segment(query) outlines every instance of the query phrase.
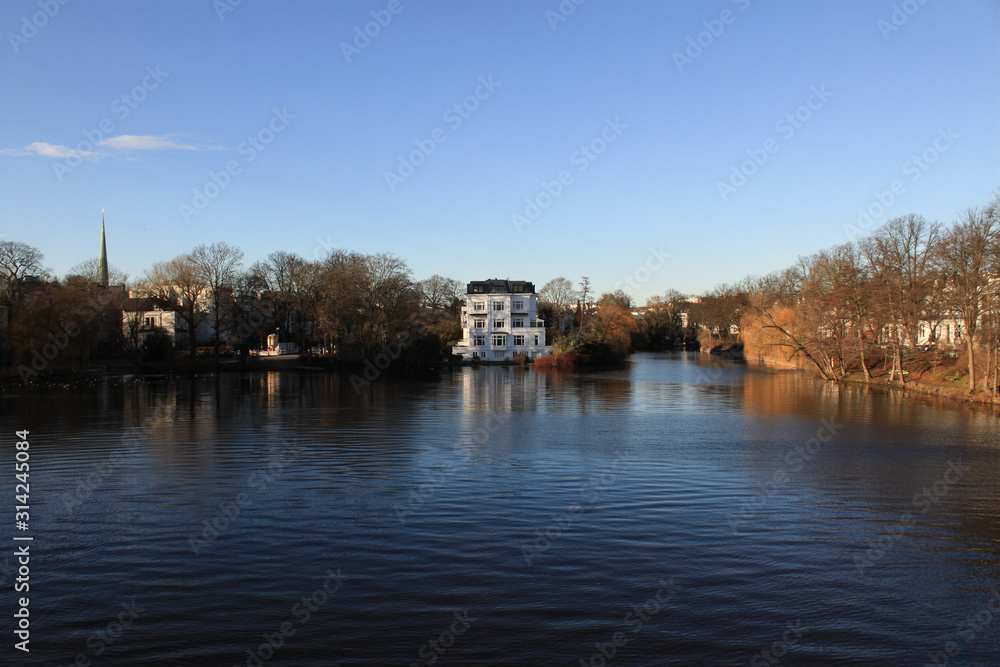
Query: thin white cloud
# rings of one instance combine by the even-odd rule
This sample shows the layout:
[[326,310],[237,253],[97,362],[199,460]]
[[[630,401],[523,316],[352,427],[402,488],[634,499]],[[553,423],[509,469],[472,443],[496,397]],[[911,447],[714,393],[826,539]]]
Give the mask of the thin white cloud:
[[66,146],[53,144],[42,142],[34,142],[24,147],[25,151],[46,157],[63,159],[73,156],[83,159],[92,160],[97,159],[101,154],[89,151],[77,151]]
[[120,135],[105,139],[100,142],[100,146],[122,150],[198,150],[195,146],[177,143],[168,136],[138,135]]
[[[184,150],[191,151],[219,148],[214,146],[198,146],[176,142],[170,135],[157,136],[153,135],[120,135],[107,138],[99,142],[99,147],[116,151]],[[95,161],[114,153],[76,150],[68,146],[43,142],[32,142],[22,149],[14,148],[0,148],[0,156],[4,155],[18,157],[36,155],[56,159],[74,158]],[[134,160],[120,155],[124,159]]]

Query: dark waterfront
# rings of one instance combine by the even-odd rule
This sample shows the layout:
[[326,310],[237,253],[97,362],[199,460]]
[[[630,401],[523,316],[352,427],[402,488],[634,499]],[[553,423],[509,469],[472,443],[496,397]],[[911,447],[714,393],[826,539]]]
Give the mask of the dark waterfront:
[[[600,373],[553,373],[505,367],[462,368],[420,381],[384,377],[358,396],[347,377],[283,372],[0,394],[3,432],[29,429],[31,443],[31,651],[22,661],[30,665],[339,665],[807,665],[883,665],[1000,664],[1000,428],[992,412],[815,382],[803,374],[762,372],[689,353],[634,355],[629,369]],[[4,609],[13,609],[14,546],[2,556]],[[15,493],[9,474],[2,487],[9,500]]]

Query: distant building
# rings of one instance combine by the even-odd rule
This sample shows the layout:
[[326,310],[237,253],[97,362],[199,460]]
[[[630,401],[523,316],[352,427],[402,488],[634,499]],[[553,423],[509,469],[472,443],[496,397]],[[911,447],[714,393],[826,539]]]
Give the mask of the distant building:
[[152,299],[131,291],[129,297],[123,305],[123,314],[122,325],[125,338],[137,347],[141,347],[147,336],[159,331],[167,335],[174,346],[180,348],[187,347],[189,340],[189,333],[187,325],[174,311],[161,309]]
[[537,295],[532,282],[492,279],[484,281],[468,282],[464,304],[461,310],[461,322],[463,329],[463,337],[453,349],[453,353],[467,360],[499,361],[512,360],[518,353],[532,359],[550,354],[552,349],[545,341],[545,322],[537,318]]
[[[190,324],[174,310],[169,307],[165,307],[152,297],[148,286],[143,286],[137,289],[129,290],[128,297],[123,305],[123,332],[127,338],[134,339],[140,345],[148,335],[156,331],[161,331],[169,336],[175,347],[185,348],[190,345],[191,330]],[[205,295],[195,303],[193,310],[195,325],[195,343],[210,343],[215,340],[214,319],[210,299]],[[234,317],[234,309],[228,307],[220,321],[220,328],[224,332],[232,329]],[[181,297],[176,288],[171,288],[173,301],[185,308],[189,306],[189,301]],[[225,340],[221,340],[220,344],[225,344]]]

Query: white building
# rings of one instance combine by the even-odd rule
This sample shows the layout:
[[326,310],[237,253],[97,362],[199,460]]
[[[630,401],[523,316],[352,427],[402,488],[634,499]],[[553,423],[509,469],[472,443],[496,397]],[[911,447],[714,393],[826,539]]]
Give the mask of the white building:
[[[129,290],[127,299],[123,307],[123,332],[126,337],[141,345],[146,336],[157,330],[161,330],[170,337],[175,347],[183,349],[190,345],[190,326],[176,311],[161,306],[151,295],[148,286]],[[210,344],[214,339],[215,335],[212,305],[206,293],[195,304],[194,311],[196,344],[201,343]],[[181,306],[187,307],[189,301],[181,296],[177,288],[172,288],[171,300]],[[220,322],[231,329],[234,312],[226,312]]]
[[463,329],[463,337],[453,349],[453,353],[467,360],[498,361],[513,360],[515,354],[523,354],[530,359],[548,355],[552,350],[551,346],[546,345],[544,321],[537,318],[537,296],[532,282],[493,279],[484,281],[475,281],[468,283],[465,301],[461,311],[461,322]]

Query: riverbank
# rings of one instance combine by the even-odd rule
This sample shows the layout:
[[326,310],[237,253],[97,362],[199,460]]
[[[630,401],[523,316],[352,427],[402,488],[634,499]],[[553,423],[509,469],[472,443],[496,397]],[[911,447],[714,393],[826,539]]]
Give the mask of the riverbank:
[[[913,392],[922,396],[952,402],[1000,406],[1000,394],[983,391],[969,392],[966,372],[967,360],[963,357],[944,363],[937,357],[919,354],[904,362],[903,369],[907,376],[905,384],[895,381],[890,382],[890,373],[887,369],[870,368],[868,379],[860,368],[851,371],[834,382]],[[805,364],[776,358],[759,353],[749,360],[745,356],[743,344],[716,344],[704,352],[738,363],[750,363],[755,366],[775,371],[803,371],[819,379],[823,379],[819,372]]]
[[1000,395],[982,391],[969,392],[966,379],[954,381],[918,378],[908,379],[903,386],[897,381],[889,382],[889,372],[873,376],[870,381],[865,379],[863,372],[857,371],[848,374],[839,381],[844,383],[907,391],[920,394],[924,396],[952,402],[961,402],[973,404],[1000,406]]
[[[930,366],[925,359],[918,357],[903,363],[903,370],[907,377],[904,385],[897,380],[890,381],[890,371],[880,368],[869,369],[869,379],[861,369],[852,370],[836,380],[825,381],[910,392],[929,398],[969,404],[1000,406],[1000,395],[980,390],[973,392],[969,391],[962,358],[948,365]],[[819,372],[799,364],[779,359],[771,359],[760,355],[748,360],[739,355],[742,362],[776,371],[795,371],[804,372],[820,380],[824,380]],[[712,350],[713,355],[733,358],[730,352]]]

